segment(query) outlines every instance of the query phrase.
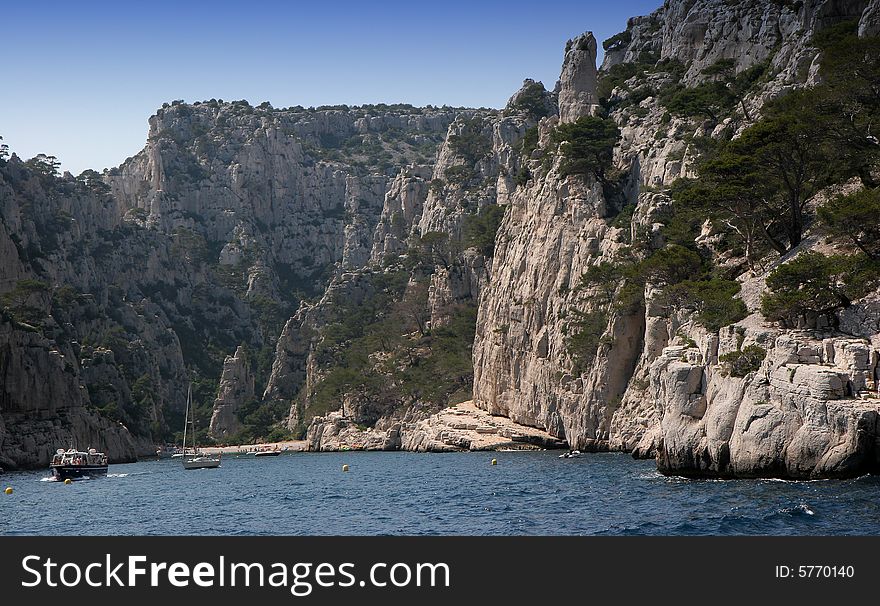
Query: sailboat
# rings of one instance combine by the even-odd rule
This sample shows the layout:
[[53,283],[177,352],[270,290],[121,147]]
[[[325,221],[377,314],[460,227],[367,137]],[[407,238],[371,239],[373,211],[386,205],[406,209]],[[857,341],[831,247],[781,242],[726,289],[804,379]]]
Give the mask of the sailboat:
[[[183,440],[183,467],[188,470],[192,469],[213,468],[219,467],[221,462],[221,456],[207,455],[198,450],[195,443],[194,414],[194,407],[192,404],[192,390],[190,385],[188,390],[185,422]],[[189,431],[192,441],[192,448],[188,450],[186,438]]]

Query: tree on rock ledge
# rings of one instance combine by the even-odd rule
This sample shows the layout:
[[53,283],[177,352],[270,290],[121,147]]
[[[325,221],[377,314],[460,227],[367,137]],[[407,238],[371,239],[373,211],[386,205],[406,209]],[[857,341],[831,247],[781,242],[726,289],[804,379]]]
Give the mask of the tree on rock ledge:
[[603,186],[609,184],[607,172],[612,163],[614,147],[620,136],[619,128],[613,120],[596,116],[584,116],[574,122],[559,125],[552,134],[553,143],[558,144],[564,159],[561,168],[561,175],[593,175]]
[[827,255],[809,250],[793,260],[778,267],[765,280],[769,291],[763,294],[761,300],[761,310],[764,316],[771,320],[777,320],[789,328],[798,327],[802,319],[810,327],[818,318],[825,317],[832,325],[836,324],[836,315],[838,311],[850,306],[852,302],[868,294],[880,281],[877,262],[871,262],[862,255]]
[[863,190],[844,196],[840,196],[824,204],[818,209],[817,214],[830,233],[836,237],[850,241],[870,258],[875,261],[880,260],[880,187],[870,190]]

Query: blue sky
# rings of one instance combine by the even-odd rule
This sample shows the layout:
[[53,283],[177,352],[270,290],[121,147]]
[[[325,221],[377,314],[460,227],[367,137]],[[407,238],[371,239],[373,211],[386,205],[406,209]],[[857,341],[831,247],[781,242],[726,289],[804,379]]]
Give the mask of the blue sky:
[[174,100],[245,99],[255,105],[269,100],[274,106],[377,103],[501,107],[526,77],[533,77],[551,89],[559,75],[565,40],[592,29],[599,42],[624,28],[628,17],[655,11],[663,0],[474,1],[416,2],[237,2],[154,1],[141,3],[45,1],[8,3],[3,7],[0,34],[4,49],[0,98],[0,137],[23,159],[42,153],[58,156],[64,169],[77,174],[85,169],[115,166],[144,147],[148,118],[164,102]]

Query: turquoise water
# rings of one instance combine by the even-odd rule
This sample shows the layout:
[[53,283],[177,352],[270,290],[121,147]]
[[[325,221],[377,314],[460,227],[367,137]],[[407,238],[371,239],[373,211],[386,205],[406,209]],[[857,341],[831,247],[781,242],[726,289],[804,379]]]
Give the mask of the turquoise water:
[[[220,469],[184,471],[178,459],[111,465],[108,477],[65,484],[48,480],[48,471],[0,474],[0,487],[13,486],[14,495],[0,494],[0,534],[207,535],[505,535],[753,534],[792,535],[880,534],[880,478],[795,482],[751,480],[703,481],[660,476],[651,461],[637,461],[623,454],[591,454],[571,459],[558,459],[558,451],[438,454],[394,453],[287,453],[277,457],[225,456]],[[348,473],[341,472],[343,463],[351,466]]]

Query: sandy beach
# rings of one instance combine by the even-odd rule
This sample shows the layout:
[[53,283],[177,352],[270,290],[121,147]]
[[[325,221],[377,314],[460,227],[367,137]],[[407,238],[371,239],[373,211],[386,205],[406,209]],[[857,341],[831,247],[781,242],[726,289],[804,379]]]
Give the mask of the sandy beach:
[[238,445],[215,447],[201,447],[198,449],[206,454],[246,454],[254,452],[269,450],[279,450],[285,452],[301,452],[307,450],[307,442],[302,440],[292,440],[279,442],[245,445]]

